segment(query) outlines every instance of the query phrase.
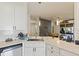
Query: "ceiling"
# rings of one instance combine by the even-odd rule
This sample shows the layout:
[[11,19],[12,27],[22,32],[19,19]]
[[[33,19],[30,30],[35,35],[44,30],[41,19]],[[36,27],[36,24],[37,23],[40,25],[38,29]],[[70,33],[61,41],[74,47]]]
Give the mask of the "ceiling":
[[29,11],[32,16],[42,16],[40,17],[51,19],[55,17],[62,17],[64,19],[73,19],[74,17],[74,3],[72,2],[43,2],[39,4],[38,2],[29,2]]

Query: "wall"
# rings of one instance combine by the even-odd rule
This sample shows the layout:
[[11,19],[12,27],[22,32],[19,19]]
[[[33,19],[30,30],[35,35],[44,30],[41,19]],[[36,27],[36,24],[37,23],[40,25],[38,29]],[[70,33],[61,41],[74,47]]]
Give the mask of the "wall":
[[34,36],[38,35],[37,36],[40,34],[39,33],[39,17],[35,16],[30,16],[29,27],[29,35]]
[[52,17],[56,16],[60,16],[64,18],[65,19],[73,19],[74,17],[74,3],[72,2],[43,2],[40,4],[37,3],[39,2],[29,2],[29,7],[30,11],[29,9],[31,15],[45,17],[51,17],[52,20]]
[[74,38],[75,40],[79,40],[79,3],[76,3],[75,1],[74,6],[74,19],[75,17],[74,24]]

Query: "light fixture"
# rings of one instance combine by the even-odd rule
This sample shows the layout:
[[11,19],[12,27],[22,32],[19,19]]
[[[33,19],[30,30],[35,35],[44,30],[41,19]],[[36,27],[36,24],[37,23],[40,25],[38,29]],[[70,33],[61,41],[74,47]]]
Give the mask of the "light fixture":
[[59,17],[57,17],[56,24],[57,25],[59,25],[60,21]]
[[41,4],[43,2],[38,2],[38,4]]
[[63,21],[62,18],[58,17],[57,16],[56,25],[57,25],[61,24],[59,23]]
[[41,26],[41,22],[39,20],[39,26]]
[[59,20],[57,20],[57,25],[59,25]]

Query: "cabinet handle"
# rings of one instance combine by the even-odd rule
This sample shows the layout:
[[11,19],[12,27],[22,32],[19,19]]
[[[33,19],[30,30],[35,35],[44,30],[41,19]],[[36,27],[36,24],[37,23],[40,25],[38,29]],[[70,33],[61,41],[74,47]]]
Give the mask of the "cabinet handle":
[[53,51],[50,52],[53,53]]
[[13,25],[13,29],[14,31],[14,27]]
[[33,48],[33,52],[36,52],[36,48]]
[[15,29],[16,31],[16,27],[15,25]]
[[36,49],[35,47],[35,51],[36,53]]
[[34,49],[33,47],[33,51],[34,53]]
[[13,26],[13,30],[16,30],[16,26]]
[[53,47],[50,48],[53,49]]

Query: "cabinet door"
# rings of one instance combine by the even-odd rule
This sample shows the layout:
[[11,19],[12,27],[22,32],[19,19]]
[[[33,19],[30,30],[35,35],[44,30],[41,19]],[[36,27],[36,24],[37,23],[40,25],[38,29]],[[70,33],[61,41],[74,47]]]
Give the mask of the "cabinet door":
[[34,56],[35,55],[34,50],[34,48],[27,47],[25,48],[24,49],[24,56]]
[[16,26],[16,30],[26,30],[25,26],[27,25],[26,19],[27,21],[26,17],[27,19],[27,14],[26,13],[27,11],[25,7],[24,6],[22,7],[17,7],[19,6],[15,7],[14,12],[15,13],[14,16],[14,25]]
[[46,55],[49,56],[59,56],[59,48],[49,44],[47,44],[46,49]]
[[45,51],[44,47],[39,47],[41,48],[36,48],[35,55],[36,56],[45,56]]
[[78,56],[75,54],[70,52],[60,49],[60,56]]
[[[12,27],[12,23],[11,16],[12,8],[7,4],[0,4],[0,30],[6,30],[7,28],[9,31],[10,28],[11,25]],[[3,28],[4,29],[2,29],[2,28]],[[8,27],[9,27],[9,28],[8,28]]]

